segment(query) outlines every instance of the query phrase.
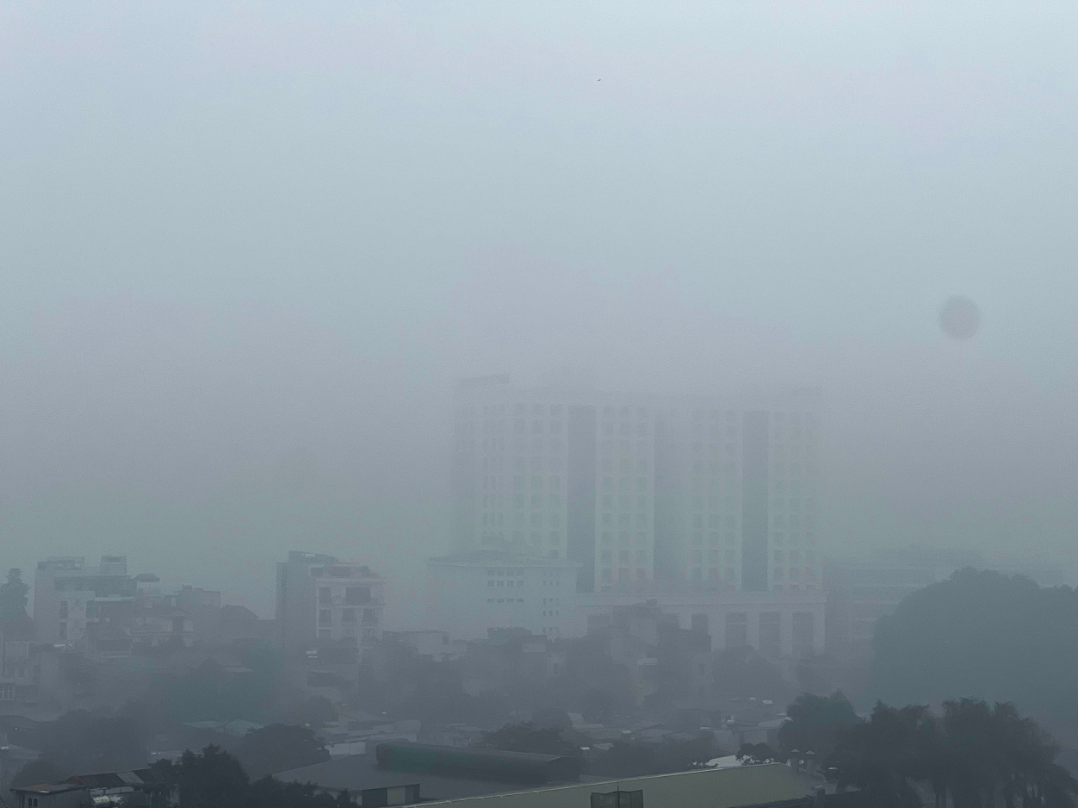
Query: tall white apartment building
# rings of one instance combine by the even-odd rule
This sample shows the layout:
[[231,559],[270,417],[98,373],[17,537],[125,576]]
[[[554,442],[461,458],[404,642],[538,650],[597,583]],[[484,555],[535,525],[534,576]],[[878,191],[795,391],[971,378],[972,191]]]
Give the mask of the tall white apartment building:
[[678,578],[746,591],[821,590],[821,562],[819,551],[818,429],[815,394],[800,391],[756,400],[723,401],[703,399],[671,401],[658,413],[657,491],[659,568]]
[[693,588],[755,591],[819,589],[816,398],[811,392],[788,393],[759,400],[675,397],[512,386],[507,375],[468,380],[459,386],[456,406],[453,466],[454,529],[458,550],[505,549],[577,564],[580,592],[650,588],[655,581],[683,582]]

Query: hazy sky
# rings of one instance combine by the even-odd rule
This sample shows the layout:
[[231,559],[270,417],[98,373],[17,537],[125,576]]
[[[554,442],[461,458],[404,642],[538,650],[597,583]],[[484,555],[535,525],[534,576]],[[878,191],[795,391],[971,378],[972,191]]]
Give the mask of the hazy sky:
[[[926,542],[1048,558],[1078,570],[1078,6],[1071,3],[733,3],[330,2],[118,4],[0,3],[0,566],[31,566],[44,555],[127,552],[133,568],[216,588],[267,613],[272,605],[273,562],[294,547],[364,559],[393,576],[398,602],[412,601],[423,555],[446,548],[448,385],[459,374],[589,367],[607,387],[716,392],[750,384],[819,384],[827,404],[828,549]],[[939,303],[956,291],[975,299],[984,313],[982,332],[968,343],[946,341],[935,324]]]

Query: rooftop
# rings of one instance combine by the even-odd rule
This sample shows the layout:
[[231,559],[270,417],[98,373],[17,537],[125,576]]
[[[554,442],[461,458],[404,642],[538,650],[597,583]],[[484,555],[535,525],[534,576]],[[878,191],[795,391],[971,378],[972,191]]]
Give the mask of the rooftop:
[[521,789],[519,785],[475,779],[380,769],[372,755],[352,755],[275,774],[275,778],[285,782],[312,783],[326,790],[355,793],[368,789],[376,789],[419,784],[422,800],[449,800],[510,792]]

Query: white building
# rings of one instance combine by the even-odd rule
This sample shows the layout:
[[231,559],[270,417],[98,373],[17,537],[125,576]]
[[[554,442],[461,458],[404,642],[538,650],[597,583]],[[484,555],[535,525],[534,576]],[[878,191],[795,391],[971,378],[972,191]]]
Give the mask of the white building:
[[452,639],[467,640],[487,638],[492,629],[520,628],[551,638],[574,636],[579,633],[576,584],[577,566],[564,560],[533,557],[503,551],[479,550],[473,552],[431,559],[429,563],[429,616],[431,628],[447,632]]
[[647,590],[652,581],[680,581],[695,589],[820,591],[816,399],[812,392],[796,392],[759,399],[677,398],[557,388],[514,387],[504,375],[461,382],[456,406],[453,464],[454,531],[458,550],[508,550],[579,564],[578,588],[583,592],[625,589]]
[[327,644],[353,645],[359,648],[381,638],[385,598],[385,580],[361,563],[341,561],[332,556],[292,551],[285,562],[278,562],[276,604],[277,625],[282,649],[289,654],[302,653]]
[[78,645],[86,640],[87,626],[108,618],[118,609],[125,609],[135,602],[137,591],[137,581],[128,575],[126,556],[102,556],[100,566],[87,565],[84,557],[51,557],[38,563],[35,573],[33,592],[33,616],[36,640],[44,643]]

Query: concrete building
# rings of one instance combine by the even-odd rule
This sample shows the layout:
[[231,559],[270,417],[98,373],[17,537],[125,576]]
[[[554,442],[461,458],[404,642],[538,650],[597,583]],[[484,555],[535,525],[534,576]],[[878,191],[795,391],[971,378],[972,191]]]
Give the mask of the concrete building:
[[42,784],[12,788],[11,792],[17,798],[18,808],[108,808],[121,805],[149,808],[175,808],[179,803],[179,790],[176,784],[165,781],[150,768],[136,770],[73,776],[58,784]]
[[[750,646],[770,660],[795,659],[821,654],[824,650],[826,601],[823,592],[807,590],[779,590],[768,592],[740,592],[736,591],[702,592],[672,590],[653,594],[646,603],[675,619],[679,628],[692,629],[709,635],[713,650]],[[580,596],[580,610],[586,626],[591,630],[609,624],[618,610],[625,610],[640,605],[640,597],[628,592],[602,592]]]
[[51,557],[38,563],[35,573],[33,592],[33,617],[37,641],[56,644],[80,645],[86,643],[88,628],[107,620],[118,610],[134,603],[137,592],[137,581],[127,574],[126,556],[102,556],[100,566],[87,565],[84,557]]
[[816,395],[807,391],[755,399],[681,398],[605,392],[576,388],[525,388],[512,385],[507,376],[491,376],[460,383],[454,415],[453,474],[453,527],[458,550],[506,550],[579,564],[578,589],[583,592],[628,589],[646,590],[653,580],[679,581],[698,589],[820,591]]
[[467,640],[487,638],[492,630],[518,628],[550,638],[573,636],[579,632],[576,587],[577,565],[558,558],[543,558],[496,550],[479,550],[471,552],[431,559],[428,564],[429,580],[428,590],[430,627],[447,633],[452,639]]
[[342,561],[327,555],[294,551],[289,553],[288,560],[277,564],[276,621],[282,650],[290,656],[333,645],[361,648],[381,638],[385,600],[385,580],[360,563]]

